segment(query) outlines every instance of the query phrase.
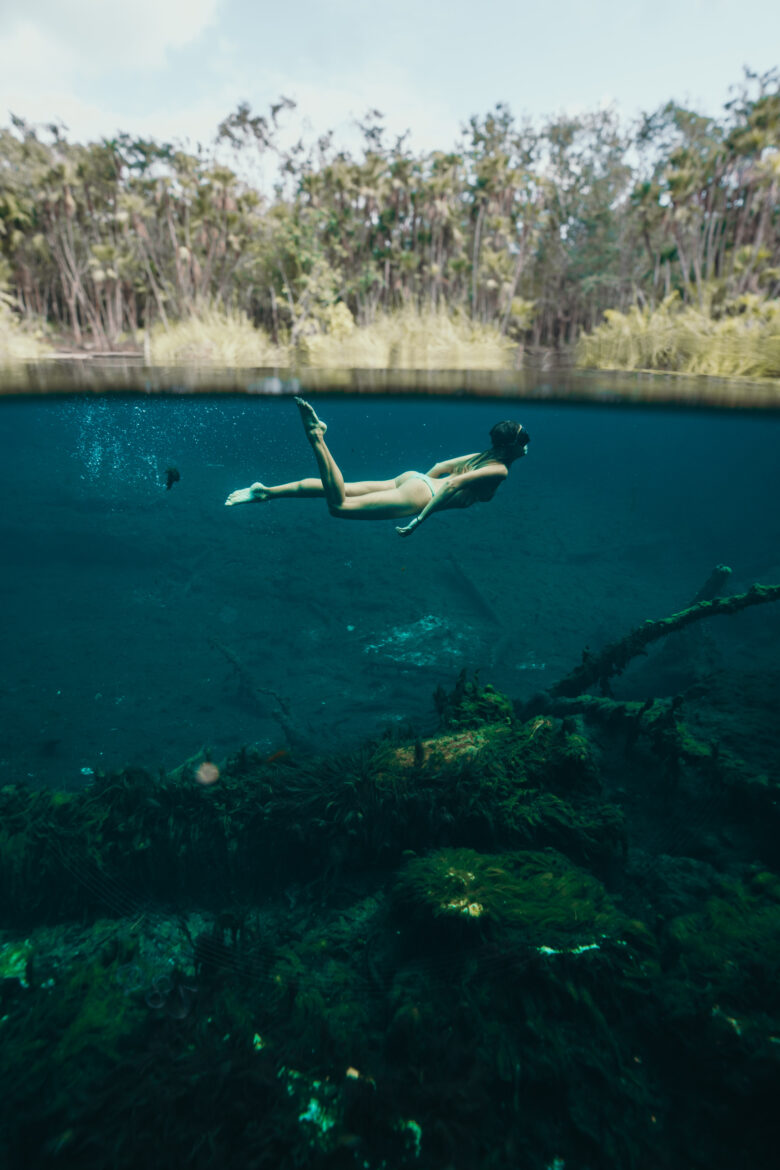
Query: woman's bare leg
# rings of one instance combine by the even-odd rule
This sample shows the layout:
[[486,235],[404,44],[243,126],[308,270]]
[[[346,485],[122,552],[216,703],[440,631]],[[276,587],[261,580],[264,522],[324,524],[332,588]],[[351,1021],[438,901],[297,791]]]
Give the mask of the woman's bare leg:
[[318,417],[313,407],[301,398],[295,397],[307,437],[313,449],[320,473],[325,496],[330,509],[341,507],[347,497],[343,476],[325,442],[324,437],[327,427]]
[[371,491],[356,499],[347,492],[343,477],[324,440],[326,426],[317,416],[312,406],[303,399],[296,397],[295,401],[298,406],[307,436],[313,449],[321,475],[325,495],[331,515],[344,518],[361,519],[378,519],[403,518],[417,513],[429,501],[428,491],[417,479],[400,477],[401,482],[393,481],[389,490]]
[[[306,478],[301,480],[279,485],[265,485],[259,482],[253,483],[250,488],[236,490],[230,494],[225,505],[230,506],[241,503],[258,502],[281,498],[324,498],[325,492],[321,479]],[[362,481],[344,484],[345,493],[348,498],[356,497],[394,489],[395,479],[379,481]]]
[[304,400],[296,397],[295,401],[299,409],[306,434],[313,449],[322,478],[301,480],[282,485],[268,486],[256,481],[251,487],[231,493],[226,502],[228,506],[241,503],[263,501],[283,497],[325,497],[332,515],[358,519],[403,518],[416,513],[424,506],[428,498],[427,491],[415,480],[409,481],[405,475],[400,480],[370,481],[346,484],[340,470],[323,439],[327,426],[317,416],[312,406]]
[[308,478],[281,485],[265,485],[259,482],[255,482],[248,488],[236,490],[230,494],[225,502],[227,506],[251,502],[262,502],[280,497],[301,498],[323,497],[325,493],[320,479]]
[[336,507],[343,503],[347,495],[342,474],[324,443],[324,435],[328,425],[320,421],[311,405],[297,396],[295,400],[300,412],[305,431],[313,448],[322,477],[320,480],[309,479],[283,485],[270,486],[257,482],[245,489],[240,489],[230,494],[225,502],[227,506],[250,502],[261,502],[281,496],[325,496],[330,507]]

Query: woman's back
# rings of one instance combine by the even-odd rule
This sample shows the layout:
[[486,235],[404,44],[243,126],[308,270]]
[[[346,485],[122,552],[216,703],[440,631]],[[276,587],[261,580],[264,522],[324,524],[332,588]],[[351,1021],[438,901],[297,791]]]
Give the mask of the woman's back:
[[[444,508],[466,508],[477,502],[487,502],[492,499],[502,479],[493,477],[476,480],[461,487],[451,496]],[[493,463],[503,468],[503,465],[492,450],[487,450],[470,454],[453,460],[445,478],[465,473]]]

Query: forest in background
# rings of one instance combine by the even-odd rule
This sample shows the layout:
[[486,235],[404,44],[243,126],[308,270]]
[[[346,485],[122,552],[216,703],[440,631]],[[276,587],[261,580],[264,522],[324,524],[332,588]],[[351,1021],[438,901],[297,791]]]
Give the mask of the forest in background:
[[[356,328],[375,325],[394,312],[433,313],[486,329],[504,353],[530,347],[566,348],[588,333],[593,364],[610,364],[598,351],[619,336],[631,343],[663,319],[723,325],[733,334],[742,323],[776,341],[780,375],[780,71],[759,75],[748,71],[717,119],[671,102],[625,129],[613,108],[538,123],[516,119],[505,104],[471,120],[453,149],[414,154],[403,137],[390,141],[376,110],[359,124],[363,145],[354,153],[338,147],[329,133],[312,145],[280,146],[285,115],[293,103],[284,97],[263,117],[242,104],[222,122],[211,146],[194,150],[124,134],[87,145],[69,141],[62,126],[31,126],[16,116],[0,134],[0,289],[6,314],[80,344],[104,349],[215,312],[226,320],[245,319],[263,330],[271,346],[304,347],[315,337],[345,338]],[[247,178],[259,165],[276,170],[272,195]],[[672,365],[655,339],[656,353],[638,364]]]

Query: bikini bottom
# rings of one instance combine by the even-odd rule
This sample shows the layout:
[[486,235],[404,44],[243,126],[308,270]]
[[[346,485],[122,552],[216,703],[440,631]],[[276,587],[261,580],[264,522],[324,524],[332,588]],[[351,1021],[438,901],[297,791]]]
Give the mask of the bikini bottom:
[[436,490],[435,482],[431,477],[424,473],[413,471],[411,475],[423,481],[430,490],[432,499],[435,496]]

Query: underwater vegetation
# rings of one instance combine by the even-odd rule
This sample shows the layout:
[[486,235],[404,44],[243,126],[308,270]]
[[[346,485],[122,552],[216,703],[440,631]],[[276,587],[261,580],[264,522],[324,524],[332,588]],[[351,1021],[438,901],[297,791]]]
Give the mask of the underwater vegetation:
[[[352,752],[316,757],[293,745],[269,757],[246,747],[218,765],[197,757],[167,775],[130,770],[101,775],[80,792],[35,791],[9,784],[0,796],[0,1165],[71,1167],[386,1167],[626,1170],[771,1166],[780,1054],[780,878],[778,874],[778,778],[700,735],[687,723],[684,695],[616,700],[609,683],[651,640],[651,621],[591,656],[546,692],[521,705],[465,673],[434,697],[441,728],[427,739],[387,734]],[[672,636],[693,622],[777,597],[762,587],[730,599],[702,598],[665,622]],[[643,800],[663,819],[686,818],[684,849],[654,849],[641,824]],[[719,829],[733,834],[729,851],[712,843]]]

